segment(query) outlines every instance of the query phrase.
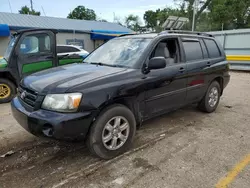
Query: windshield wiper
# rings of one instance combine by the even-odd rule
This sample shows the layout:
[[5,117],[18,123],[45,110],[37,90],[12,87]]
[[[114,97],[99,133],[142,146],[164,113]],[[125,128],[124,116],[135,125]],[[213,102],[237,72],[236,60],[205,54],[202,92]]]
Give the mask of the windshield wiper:
[[91,62],[90,64],[102,66],[116,67],[125,67],[121,65],[110,64],[107,64],[99,62]]

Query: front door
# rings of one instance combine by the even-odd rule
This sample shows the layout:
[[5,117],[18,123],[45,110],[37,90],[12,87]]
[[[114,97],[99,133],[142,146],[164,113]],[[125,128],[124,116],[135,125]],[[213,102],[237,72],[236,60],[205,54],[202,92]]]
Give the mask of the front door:
[[146,84],[145,105],[146,105],[145,118],[154,116],[159,115],[168,111],[179,108],[181,106],[185,103],[186,95],[187,78],[186,75],[186,63],[181,60],[179,44],[178,39],[171,39],[173,38],[160,41],[161,47],[165,42],[166,48],[161,53],[157,52],[158,49],[159,51],[158,44],[150,57],[164,56],[169,63],[167,65],[164,69],[155,70],[151,70],[147,75],[145,79]]
[[26,32],[21,36],[19,41],[16,47],[17,63],[18,71],[21,79],[22,78],[29,74],[53,67],[57,65],[56,50],[55,34],[53,32],[49,31],[34,31],[30,32]]

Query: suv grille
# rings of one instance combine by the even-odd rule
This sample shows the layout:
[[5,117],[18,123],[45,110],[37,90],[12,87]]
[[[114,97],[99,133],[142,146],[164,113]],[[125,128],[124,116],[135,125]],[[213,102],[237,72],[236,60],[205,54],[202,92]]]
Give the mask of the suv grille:
[[19,87],[18,90],[18,95],[21,100],[25,103],[33,108],[35,107],[35,105],[37,98],[37,94],[36,92],[29,89],[23,88],[24,87]]

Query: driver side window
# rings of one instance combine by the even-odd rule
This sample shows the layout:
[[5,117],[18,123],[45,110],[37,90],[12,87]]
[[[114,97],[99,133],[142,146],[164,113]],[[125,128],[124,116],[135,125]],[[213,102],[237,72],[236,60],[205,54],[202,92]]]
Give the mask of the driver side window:
[[150,57],[150,59],[154,57],[163,57],[168,61],[170,65],[181,62],[180,61],[180,56],[178,40],[176,39],[170,38],[172,39],[165,39],[159,42],[153,51]]
[[35,34],[25,36],[22,41],[20,45],[20,49],[19,50],[21,54],[25,54],[48,53],[52,52],[51,45],[51,39],[49,36],[49,35],[43,33],[41,34]]

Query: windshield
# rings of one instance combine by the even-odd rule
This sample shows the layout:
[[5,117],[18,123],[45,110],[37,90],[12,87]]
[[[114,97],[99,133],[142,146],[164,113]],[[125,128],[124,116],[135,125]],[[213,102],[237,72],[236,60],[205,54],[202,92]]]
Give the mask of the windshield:
[[5,53],[4,57],[8,62],[9,58],[10,55],[14,45],[17,37],[16,36],[12,36],[8,46]]
[[132,68],[140,57],[142,53],[145,49],[151,40],[152,39],[138,38],[118,38],[109,41],[90,54],[84,61],[84,62],[89,63],[94,63],[102,65],[115,66],[127,67]]

